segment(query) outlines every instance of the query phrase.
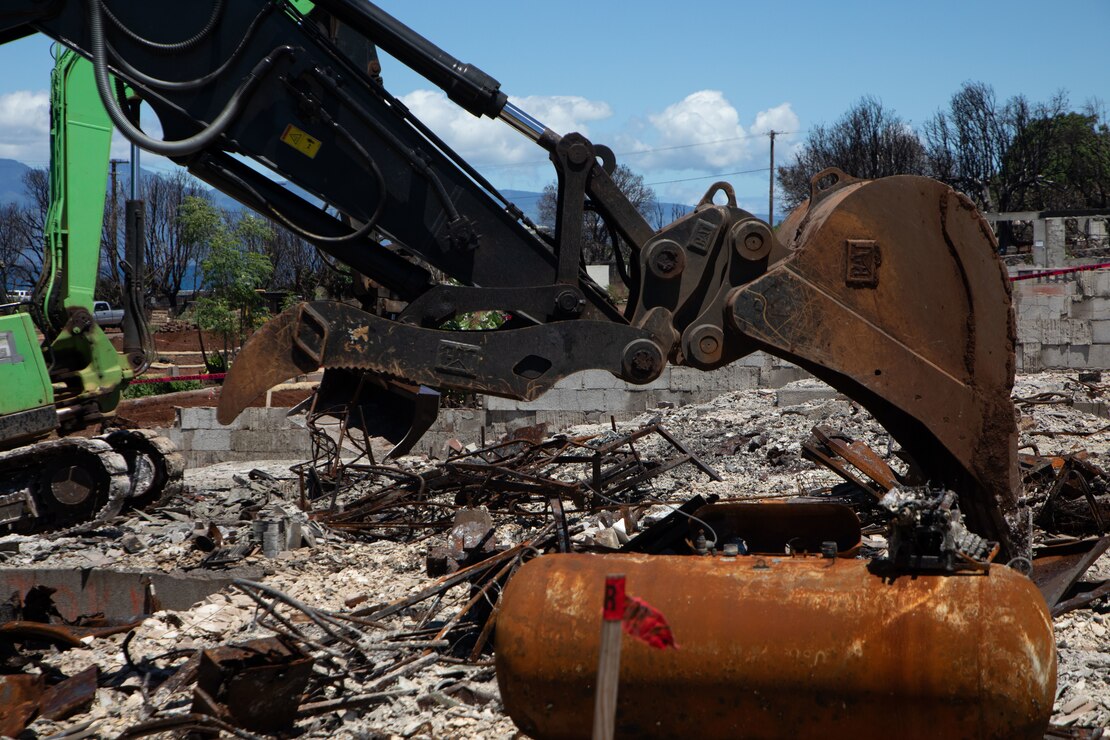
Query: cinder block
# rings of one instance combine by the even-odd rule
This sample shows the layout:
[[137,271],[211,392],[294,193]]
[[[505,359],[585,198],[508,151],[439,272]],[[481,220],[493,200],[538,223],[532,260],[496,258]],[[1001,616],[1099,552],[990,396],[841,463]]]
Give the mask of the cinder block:
[[583,380],[583,387],[587,389],[613,390],[625,388],[627,384],[621,379],[606,371],[592,371],[588,378]]
[[243,411],[239,418],[240,428],[262,430],[289,427],[287,417],[288,409],[283,408],[249,407]]
[[1090,345],[1071,344],[1068,348],[1068,368],[1086,369],[1090,367],[1089,355]]
[[1040,354],[1041,366],[1044,369],[1065,369],[1069,367],[1068,363],[1069,359],[1066,346],[1046,346],[1042,345]]
[[231,458],[224,458],[229,453],[223,452],[188,450],[183,452],[186,462],[187,467],[191,469],[196,468],[203,467],[225,461]]
[[578,397],[579,405],[580,409],[584,411],[594,411],[605,410],[604,401],[604,391],[600,390],[583,390]]
[[166,437],[176,446],[180,449],[182,447],[183,433],[179,426],[173,426],[166,429],[157,429],[156,431]]
[[1041,346],[1039,342],[1020,344],[1016,349],[1016,363],[1019,371],[1027,373],[1038,372],[1042,369],[1041,360]]
[[1098,297],[1074,302],[1070,307],[1069,313],[1072,318],[1089,319],[1099,319],[1110,315],[1110,298]]
[[1087,369],[1110,369],[1110,344],[1100,344],[1091,345],[1088,349]]
[[179,450],[186,450],[192,448],[192,438],[195,430],[183,430],[175,427],[167,431],[167,437],[176,445]]
[[612,384],[617,380],[611,374],[604,370],[590,369],[576,374],[570,377],[577,379],[578,383],[577,387],[583,389],[590,389],[612,387],[616,387]]
[[1041,328],[1041,319],[1032,319],[1027,316],[1019,316],[1016,327],[1017,331],[1017,341],[1020,343],[1040,343],[1042,335]]
[[730,372],[728,376],[728,390],[732,391],[751,390],[758,388],[760,383],[761,373],[759,368],[754,367],[730,366]]
[[735,361],[732,366],[761,368],[769,364],[769,356],[762,352],[755,352]]
[[710,375],[702,371],[687,367],[673,367],[671,370],[671,381],[668,387],[672,390],[695,390],[706,387],[712,387],[712,379],[707,376]]
[[177,411],[178,426],[183,429],[210,429],[215,428],[218,423],[215,418],[215,409],[211,407],[192,407],[190,408],[178,408]]
[[788,384],[811,376],[804,370],[790,364],[789,366],[775,367],[770,370],[761,373],[760,382],[760,387],[769,389],[780,388]]
[[232,429],[198,429],[194,431],[190,449],[200,451],[226,451],[230,450]]
[[286,430],[234,430],[230,432],[230,450],[237,453],[249,453],[272,454],[295,457],[308,452],[310,445],[310,438],[308,432],[304,430],[284,429]]
[[520,402],[514,400],[493,396],[484,396],[484,405],[488,412],[510,412],[519,410],[519,406]]
[[810,388],[780,388],[776,393],[776,406],[781,407],[792,406],[807,402],[835,398],[839,393],[831,387],[812,387]]
[[1086,402],[1084,401],[1075,401],[1073,407],[1077,410],[1089,414],[1106,418],[1110,418],[1110,407],[1105,403],[1101,401]]
[[1110,344],[1110,319],[1100,319],[1090,321],[1091,333],[1091,343],[1096,345],[1103,344]]
[[536,400],[522,405],[522,407],[538,411],[543,410],[559,411],[566,410],[574,410],[579,408],[581,394],[590,392],[575,388],[576,389],[552,389]]

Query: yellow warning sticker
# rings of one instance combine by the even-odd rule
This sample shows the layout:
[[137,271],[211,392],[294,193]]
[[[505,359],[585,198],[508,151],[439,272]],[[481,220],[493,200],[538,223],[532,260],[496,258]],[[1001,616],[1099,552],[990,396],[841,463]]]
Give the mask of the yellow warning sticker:
[[304,131],[289,123],[280,138],[283,142],[291,146],[298,151],[310,158],[314,159],[321,146],[322,142]]

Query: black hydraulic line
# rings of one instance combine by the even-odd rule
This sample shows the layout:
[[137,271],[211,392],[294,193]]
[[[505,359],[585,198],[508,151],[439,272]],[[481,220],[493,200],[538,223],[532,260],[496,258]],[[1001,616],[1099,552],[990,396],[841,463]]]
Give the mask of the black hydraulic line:
[[132,124],[120,109],[112,93],[107,64],[107,51],[100,0],[87,0],[92,58],[97,89],[102,102],[113,123],[128,140],[146,150],[169,157],[180,157],[195,153],[214,143],[231,124],[244,107],[248,95],[279,58],[294,51],[292,46],[279,46],[257,63],[240,85],[219,115],[205,128],[195,135],[178,141],[167,141],[154,139]]
[[192,80],[178,81],[163,80],[149,76],[133,66],[115,50],[111,43],[105,39],[105,45],[117,67],[131,79],[155,89],[174,90],[193,90],[206,86],[221,76],[241,54],[254,34],[259,24],[276,6],[267,3],[259,12],[250,23],[237,47],[221,65],[204,76]]
[[382,90],[390,104],[398,111],[402,118],[435,146],[462,171],[494,198],[501,203],[512,217],[532,229],[546,240],[546,236],[540,232],[537,226],[524,214],[522,210],[508,199],[466,160],[456,152],[418,118],[401,102],[388,93]]
[[457,209],[446,190],[441,180],[428,163],[423,160],[416,151],[410,148],[400,140],[330,78],[317,68],[312,70],[313,77],[350,108],[367,125],[374,129],[379,136],[396,151],[407,159],[410,165],[428,180],[451,221],[460,218]]
[[317,113],[321,121],[332,128],[363,160],[376,179],[381,196],[371,216],[357,229],[345,235],[330,237],[310,232],[294,222],[282,213],[271,203],[267,201],[248,184],[239,180],[238,184],[260,200],[266,203],[267,210],[284,225],[298,235],[307,240],[319,242],[342,242],[358,240],[368,236],[377,223],[386,203],[387,182],[373,158],[353,135],[324,110],[320,109]]
[[215,28],[223,12],[225,0],[215,0],[212,13],[206,25],[195,35],[181,42],[166,43],[153,41],[138,34],[123,24],[111,11],[103,0],[92,0],[100,6],[111,23],[130,39],[140,45],[159,53],[170,54],[188,50],[195,46],[209,36]]
[[373,4],[364,0],[316,0],[316,5],[326,10],[338,20],[371,40],[379,47],[445,91],[450,99],[474,115],[496,118],[508,102],[507,95],[500,91],[500,82],[475,66],[460,61]]
[[[292,221],[271,203],[249,183],[246,182],[233,173],[224,171],[223,175],[264,206],[263,208],[287,228],[302,238],[310,241],[328,243],[338,243],[355,241],[360,239],[367,238],[375,226],[384,206],[385,199],[383,197],[371,218],[356,230],[340,236],[330,237],[313,233]],[[372,165],[376,173],[376,165]]]
[[[318,231],[346,226],[327,215],[300,197],[223,152],[209,151],[188,162],[190,172],[258,212],[266,214],[268,204],[277,204],[283,212],[304,211],[301,221],[315,219],[317,223],[313,228]],[[335,258],[390,287],[404,300],[412,301],[431,286],[429,273],[386,248],[368,249],[355,242],[326,241],[315,245]]]

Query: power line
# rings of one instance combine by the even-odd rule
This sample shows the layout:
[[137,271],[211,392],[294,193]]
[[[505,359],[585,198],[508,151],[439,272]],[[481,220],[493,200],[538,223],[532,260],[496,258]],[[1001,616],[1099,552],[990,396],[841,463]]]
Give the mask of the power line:
[[[766,172],[770,170],[770,167],[759,168],[746,170],[711,174],[700,176],[644,183],[645,186],[650,186],[688,182],[726,177],[730,176]],[[514,202],[524,201],[537,199],[543,197],[543,193],[538,193],[533,195],[513,197]]]
[[[624,157],[708,146],[766,136],[768,132],[760,132],[715,140],[677,145],[619,152],[613,153],[617,157]],[[492,169],[540,166],[549,163],[548,159],[514,163],[474,165],[477,169]],[[797,131],[775,131],[776,135],[791,135],[805,132]]]
[[645,183],[645,185],[651,186],[687,182],[738,175],[765,172],[769,171],[770,167],[761,168],[730,172],[713,174],[695,177]]

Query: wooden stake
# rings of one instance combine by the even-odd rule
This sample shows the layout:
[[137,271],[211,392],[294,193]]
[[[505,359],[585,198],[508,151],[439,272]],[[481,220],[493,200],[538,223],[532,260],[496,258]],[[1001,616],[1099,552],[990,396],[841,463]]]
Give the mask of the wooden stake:
[[606,575],[603,605],[603,615],[599,648],[599,661],[597,675],[592,740],[612,740],[614,736],[618,689],[623,616],[625,607],[625,576],[621,574]]

